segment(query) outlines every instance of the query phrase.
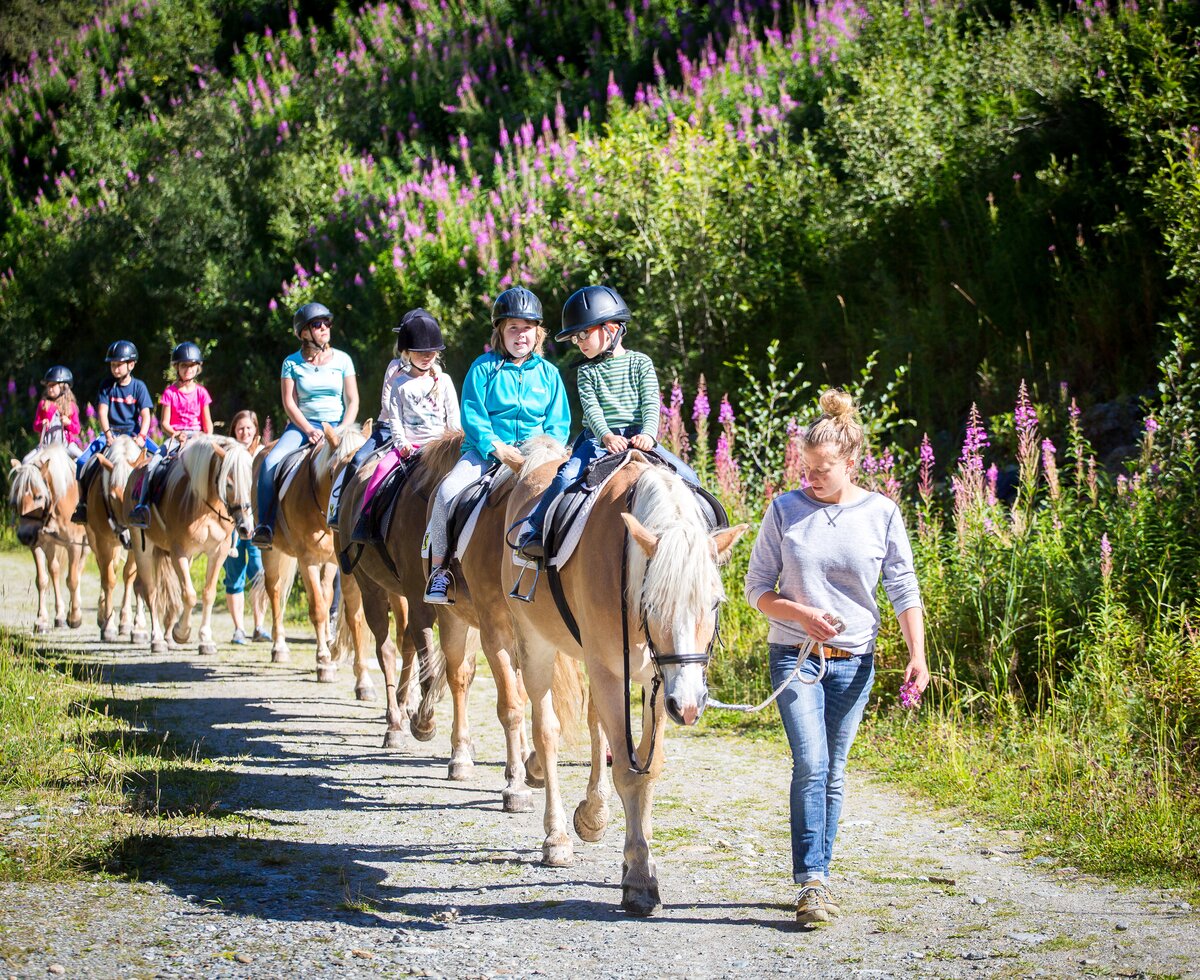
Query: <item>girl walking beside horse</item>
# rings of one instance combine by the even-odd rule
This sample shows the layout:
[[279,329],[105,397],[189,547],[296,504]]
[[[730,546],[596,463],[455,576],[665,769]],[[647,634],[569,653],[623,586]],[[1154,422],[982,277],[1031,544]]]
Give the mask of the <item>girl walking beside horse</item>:
[[930,678],[925,656],[922,606],[910,546],[899,509],[891,499],[858,486],[854,476],[864,448],[864,432],[851,396],[840,390],[826,390],[820,397],[821,417],[802,434],[802,455],[809,486],[775,498],[764,516],[745,580],[746,601],[769,617],[769,662],[773,687],[786,686],[777,699],[793,759],[790,801],[793,876],[800,889],[795,913],[798,923],[822,923],[839,914],[841,901],[829,890],[828,876],[843,798],[846,761],[874,681],[873,657],[881,616],[874,596],[881,577],[910,653],[903,682],[923,692]]

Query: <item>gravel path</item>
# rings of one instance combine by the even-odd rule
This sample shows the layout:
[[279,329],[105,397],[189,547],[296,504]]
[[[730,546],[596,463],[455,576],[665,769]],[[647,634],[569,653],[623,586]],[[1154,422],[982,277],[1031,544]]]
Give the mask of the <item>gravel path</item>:
[[[293,665],[271,665],[267,648],[222,646],[215,658],[180,649],[166,655],[98,642],[91,612],[82,631],[51,633],[48,643],[101,670],[117,699],[143,699],[138,713],[152,729],[195,740],[231,777],[220,794],[221,809],[247,818],[227,821],[223,833],[173,839],[137,865],[139,878],[37,886],[0,884],[0,977],[108,977],[443,976],[699,977],[771,975],[861,977],[1200,976],[1200,917],[1175,894],[1117,887],[1024,854],[1019,833],[981,828],[873,783],[852,767],[833,885],[843,898],[844,918],[820,929],[800,930],[793,922],[786,812],[788,766],[781,746],[744,741],[701,729],[669,731],[667,768],[657,796],[655,847],[665,907],[652,920],[630,920],[619,911],[622,818],[615,794],[612,826],[602,844],[576,843],[577,864],[566,870],[540,867],[541,812],[513,815],[500,812],[503,747],[483,658],[470,703],[479,760],[470,782],[446,781],[448,713],[443,703],[435,740],[384,751],[380,705],[355,703],[348,669],[333,686],[315,684],[311,644],[295,643]],[[26,554],[0,555],[0,623],[32,628],[32,566]],[[583,745],[567,752],[564,799],[569,813],[586,785]],[[85,600],[94,611],[95,579],[90,576]],[[216,636],[229,637],[228,618],[220,616]],[[10,828],[0,813],[0,846]]]

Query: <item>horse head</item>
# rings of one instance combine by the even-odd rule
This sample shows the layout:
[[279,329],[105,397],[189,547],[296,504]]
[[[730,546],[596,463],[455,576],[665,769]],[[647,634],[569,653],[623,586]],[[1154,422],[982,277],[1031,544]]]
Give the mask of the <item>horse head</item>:
[[743,524],[710,532],[694,495],[678,476],[658,467],[648,467],[638,476],[631,513],[621,513],[630,535],[626,556],[629,572],[630,619],[644,631],[655,671],[661,679],[667,713],[679,724],[692,725],[702,716],[708,697],[706,675],[711,648],[716,638],[720,605],[726,598],[718,569],[749,525]]
[[207,492],[215,496],[229,516],[239,537],[247,541],[253,535],[254,521],[252,504],[253,490],[253,458],[245,446],[233,439],[225,437],[210,437],[205,439],[190,441],[181,455],[193,494]]
[[23,461],[11,460],[9,503],[15,515],[16,536],[22,545],[32,547],[36,542],[40,533],[54,523],[56,504],[67,494],[74,479],[73,465],[62,444],[48,444],[27,455]]

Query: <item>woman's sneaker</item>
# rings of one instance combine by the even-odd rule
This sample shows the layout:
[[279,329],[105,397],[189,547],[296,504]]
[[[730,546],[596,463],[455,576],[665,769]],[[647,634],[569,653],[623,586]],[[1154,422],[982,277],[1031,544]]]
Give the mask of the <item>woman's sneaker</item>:
[[825,907],[831,916],[835,918],[840,916],[841,912],[841,898],[831,891],[827,885],[823,885],[823,893]]
[[451,604],[452,600],[448,596],[451,580],[450,574],[447,570],[439,568],[431,575],[423,598],[426,603],[435,604]]
[[825,899],[826,890],[823,884],[819,881],[814,880],[803,885],[798,895],[796,909],[796,922],[802,924],[811,924],[831,921],[832,916]]
[[231,643],[238,645],[246,645],[248,642],[246,635],[242,629],[235,629],[232,636]]
[[251,637],[251,642],[271,642],[271,636],[270,632],[262,628],[257,628]]

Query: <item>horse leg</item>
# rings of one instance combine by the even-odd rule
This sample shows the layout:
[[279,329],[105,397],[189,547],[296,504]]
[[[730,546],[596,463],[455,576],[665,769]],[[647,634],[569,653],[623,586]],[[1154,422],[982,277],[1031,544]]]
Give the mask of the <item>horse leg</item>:
[[625,735],[625,704],[622,692],[622,680],[602,668],[597,670],[589,666],[591,699],[611,742],[614,760],[613,779],[626,815],[626,835],[623,855],[622,906],[629,914],[642,917],[651,915],[661,907],[656,869],[649,850],[653,782],[661,771],[664,759],[663,740],[666,712],[659,708],[653,722],[648,722],[649,702],[643,710],[643,733],[637,756],[643,763],[649,748],[651,731],[654,725],[656,746],[649,773],[643,775],[633,772],[628,766],[629,748]]
[[[434,641],[433,626],[435,615],[435,609],[422,602],[411,606],[407,633],[414,643],[416,673],[415,678],[419,687],[420,695],[410,717],[410,729],[414,738],[421,742],[431,740],[436,733],[435,708],[445,689],[447,681],[447,666],[445,646],[448,639],[444,631],[440,637],[441,645]],[[440,618],[444,626],[455,617],[445,616]],[[416,689],[409,688],[410,694],[416,694]]]
[[63,572],[62,561],[64,556],[62,546],[57,543],[51,546],[49,562],[50,584],[53,590],[55,611],[54,627],[59,628],[66,626],[66,612],[63,591]]
[[327,640],[328,634],[328,597],[324,587],[322,565],[305,562],[301,568],[308,597],[309,618],[317,640],[316,661],[318,683],[330,683],[335,680],[337,667],[332,660]]
[[[155,574],[157,570],[164,574],[171,574],[169,568],[156,569],[153,557],[153,545],[143,548],[135,545],[127,560],[125,603],[136,602],[139,598],[148,611],[149,621],[148,638],[151,652],[160,654],[168,652],[169,646],[165,636],[165,628],[161,617],[155,614],[155,602],[157,589],[162,585]],[[129,574],[129,565],[133,565],[133,575]]]
[[[510,629],[489,621],[480,623],[482,645],[495,682],[497,694],[497,716],[505,732],[506,750],[505,787],[501,794],[504,812],[531,812],[534,806],[528,771],[524,715],[526,696],[518,674],[513,665],[511,652],[514,642]],[[465,691],[462,710],[466,711]],[[500,615],[506,615],[506,610],[500,610]]]
[[398,635],[403,636],[407,614],[405,601],[401,598],[392,599],[376,585],[363,590],[363,605],[364,617],[375,639],[377,658],[384,676],[385,690],[385,715],[387,726],[383,742],[383,748],[397,748],[402,744],[405,725],[405,716],[398,699],[399,685],[396,663],[397,648],[390,635],[389,606],[395,615]]
[[271,604],[272,626],[272,663],[287,663],[291,659],[284,626],[285,600],[290,578],[294,576],[295,560],[289,556],[283,555],[276,548],[263,552],[262,558],[264,585]]
[[375,685],[370,673],[366,654],[368,631],[364,615],[364,598],[356,578],[352,575],[342,575],[342,605],[335,640],[335,661],[339,662],[344,658],[345,645],[348,641],[353,647],[353,668],[356,680],[355,689],[356,699],[360,701],[373,701],[376,697]]
[[118,633],[110,621],[113,617],[113,598],[116,580],[115,556],[106,544],[96,541],[89,530],[89,538],[92,542],[97,562],[100,580],[100,592],[97,602],[97,625],[100,629],[102,642],[110,643],[118,640]]
[[590,740],[591,769],[585,799],[579,803],[574,813],[573,822],[576,833],[582,840],[593,843],[598,842],[604,837],[610,817],[608,803],[612,791],[607,762],[608,742],[594,700],[589,697],[588,706],[588,725]]
[[67,585],[70,599],[67,625],[72,629],[80,628],[83,620],[82,603],[80,587],[84,560],[84,550],[82,544],[72,544],[69,548],[68,554]]
[[201,612],[201,623],[199,637],[198,653],[202,655],[215,654],[218,650],[213,638],[212,625],[212,617],[215,601],[219,574],[222,568],[222,564],[214,554],[210,553],[208,557]]
[[34,633],[46,632],[50,627],[49,613],[47,606],[47,600],[50,584],[50,579],[46,554],[41,545],[35,544],[32,549],[36,573],[36,585],[38,597],[38,607],[34,627]]
[[[452,691],[453,711],[451,734],[451,756],[448,768],[448,778],[457,781],[469,779],[474,765],[474,753],[470,733],[467,705],[467,695],[475,674],[475,654],[472,648],[468,654],[469,629],[457,616],[448,613],[438,616],[442,663],[445,681]],[[427,693],[427,700],[433,702],[433,698]],[[429,709],[432,714],[432,702]]]
[[179,556],[171,556],[171,564],[179,578],[182,594],[183,607],[179,617],[171,631],[171,637],[176,643],[183,644],[188,642],[191,634],[191,622],[192,612],[197,600],[197,595],[191,579],[190,568],[191,562],[190,558]]
[[573,844],[568,834],[557,769],[557,759],[560,731],[560,724],[554,708],[551,690],[556,650],[538,642],[536,648],[528,640],[522,651],[522,664],[525,682],[533,708],[533,740],[543,765],[545,784],[544,838],[542,864],[553,867],[567,867],[573,864]]

